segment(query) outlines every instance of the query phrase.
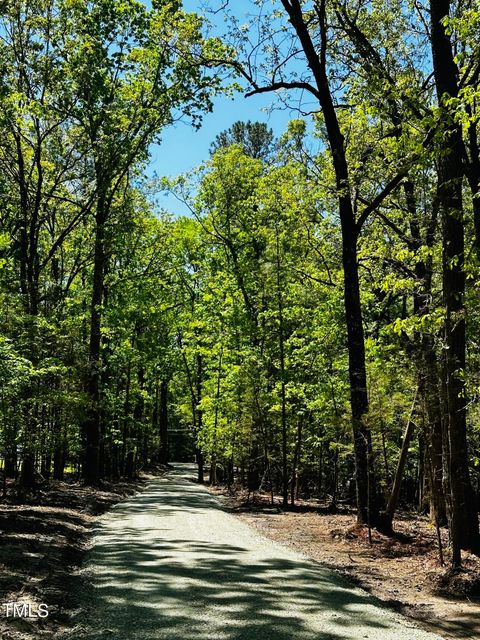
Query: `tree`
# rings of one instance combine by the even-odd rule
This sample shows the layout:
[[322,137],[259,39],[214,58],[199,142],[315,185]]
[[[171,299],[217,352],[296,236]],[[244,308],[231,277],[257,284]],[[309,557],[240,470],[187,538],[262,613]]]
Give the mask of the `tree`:
[[274,145],[274,138],[272,129],[268,127],[265,123],[246,121],[248,122],[237,121],[229,129],[218,134],[211,146],[211,155],[222,148],[236,144],[240,145],[246,155],[256,159],[267,160],[271,155]]
[[446,315],[445,324],[445,347],[444,364],[446,381],[445,450],[448,490],[448,500],[454,567],[461,564],[461,547],[479,551],[480,543],[478,516],[475,510],[467,507],[475,502],[469,476],[466,425],[466,398],[464,378],[465,366],[465,258],[464,215],[462,189],[464,170],[460,159],[464,157],[464,149],[461,127],[452,120],[452,116],[445,107],[445,102],[458,96],[458,86],[457,73],[452,46],[446,25],[450,12],[450,1],[430,2],[431,26],[431,41],[434,73],[442,124],[443,148],[439,153],[439,179],[438,196],[442,214],[443,250],[443,292]]
[[[335,176],[339,216],[341,221],[345,311],[348,339],[352,426],[355,446],[358,522],[377,524],[379,512],[374,475],[371,436],[365,416],[368,412],[368,403],[363,323],[358,270],[357,245],[359,233],[368,216],[401,181],[403,173],[395,176],[373,200],[367,204],[359,215],[355,214],[344,136],[336,110],[333,92],[328,73],[328,28],[325,2],[314,3],[314,11],[307,11],[298,0],[282,0],[280,13],[275,13],[272,22],[263,25],[267,34],[268,48],[271,53],[271,72],[265,82],[258,81],[257,76],[262,71],[240,60],[231,63],[250,85],[251,90],[248,95],[276,91],[281,89],[306,91],[316,100],[321,110]],[[298,52],[295,57],[286,53],[276,41],[277,21],[286,18],[289,24],[291,48]],[[300,55],[311,73],[308,80],[305,73],[297,80],[297,72],[289,70],[292,57],[299,59]],[[265,53],[265,46],[261,43],[257,47]],[[244,55],[251,59],[252,50]]]
[[75,6],[67,19],[72,33],[67,61],[71,72],[71,88],[75,119],[91,149],[90,164],[95,194],[95,238],[94,263],[90,309],[89,368],[86,384],[90,405],[87,409],[82,428],[84,444],[84,476],[89,483],[97,483],[100,471],[99,456],[102,424],[101,420],[102,320],[104,300],[104,282],[108,267],[108,226],[112,221],[117,193],[126,186],[136,164],[147,157],[149,144],[154,141],[163,127],[182,114],[196,119],[202,109],[209,108],[209,93],[215,88],[215,80],[204,74],[197,60],[197,49],[203,47],[198,18],[192,14],[185,14],[175,5],[161,3],[149,11],[139,3],[107,2]]

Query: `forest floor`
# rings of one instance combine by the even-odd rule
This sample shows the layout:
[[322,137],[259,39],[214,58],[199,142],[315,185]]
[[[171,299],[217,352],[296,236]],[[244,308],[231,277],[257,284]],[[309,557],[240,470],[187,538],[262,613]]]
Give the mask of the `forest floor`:
[[21,640],[52,637],[66,626],[77,607],[73,594],[77,592],[80,575],[80,567],[90,543],[92,530],[99,516],[127,496],[138,492],[154,475],[143,474],[138,480],[127,482],[103,483],[100,489],[92,489],[72,480],[63,482],[55,481],[26,496],[20,496],[11,485],[6,499],[0,499],[0,605],[11,602],[31,604],[35,612],[40,603],[48,603],[49,615],[45,618],[6,618],[4,605],[0,614],[0,639],[5,640]]
[[[445,638],[476,640],[480,637],[480,558],[464,553],[464,571],[452,577],[444,566],[440,565],[436,531],[425,517],[409,514],[400,514],[393,524],[398,536],[391,538],[372,530],[372,546],[369,542],[367,529],[355,527],[355,513],[347,509],[342,513],[331,514],[315,501],[299,501],[295,508],[287,511],[281,509],[280,498],[276,497],[272,507],[269,495],[256,494],[253,503],[246,504],[246,492],[238,491],[232,494],[222,488],[209,488],[237,516],[266,537],[287,545],[345,576],[397,611],[422,623]],[[445,551],[445,562],[448,563],[447,530],[442,530],[442,541]]]

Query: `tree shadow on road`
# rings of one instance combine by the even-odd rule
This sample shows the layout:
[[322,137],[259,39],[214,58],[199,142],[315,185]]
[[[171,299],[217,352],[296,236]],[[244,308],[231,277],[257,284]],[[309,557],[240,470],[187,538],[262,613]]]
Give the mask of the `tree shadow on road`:
[[[169,518],[185,510],[191,513],[220,508],[218,502],[197,485],[182,486],[182,491],[173,483],[160,488],[150,487],[133,501],[125,503],[113,516],[120,526],[109,529],[99,536],[91,561],[95,566],[94,585],[84,597],[89,602],[82,626],[75,634],[76,640],[136,639],[141,640],[343,640],[368,637],[390,640],[397,638],[391,618],[373,604],[370,596],[310,561],[270,548],[259,561],[258,553],[240,543],[227,545],[207,540],[172,539],[172,534],[163,536],[163,524],[168,529]],[[157,528],[141,529],[142,518],[151,516],[158,507],[162,516],[155,520]],[[122,527],[125,509],[137,519],[134,526]]]

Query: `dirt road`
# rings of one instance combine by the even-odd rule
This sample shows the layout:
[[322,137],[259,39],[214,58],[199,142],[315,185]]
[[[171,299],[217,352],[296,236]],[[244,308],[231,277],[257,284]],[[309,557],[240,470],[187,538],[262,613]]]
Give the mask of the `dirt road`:
[[92,586],[81,597],[85,612],[74,634],[76,640],[361,640],[440,640],[438,636],[415,627],[408,621],[381,607],[365,592],[349,585],[340,577],[301,555],[262,537],[236,518],[224,511],[216,500],[202,487],[193,483],[193,465],[182,464],[163,478],[156,480],[140,494],[121,503],[102,519],[88,563]]

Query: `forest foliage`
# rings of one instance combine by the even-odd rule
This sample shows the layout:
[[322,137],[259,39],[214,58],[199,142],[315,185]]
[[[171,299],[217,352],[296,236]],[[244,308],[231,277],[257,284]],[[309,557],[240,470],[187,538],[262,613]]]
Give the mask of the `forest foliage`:
[[[460,565],[462,548],[479,552],[478,503],[480,492],[479,360],[480,158],[479,136],[480,6],[476,0],[426,2],[343,0],[250,2],[250,24],[243,24],[228,2],[219,6],[228,28],[218,35],[205,17],[182,11],[181,2],[152,1],[152,8],[133,0],[13,0],[1,3],[0,36],[0,443],[5,478],[15,478],[23,491],[71,472],[93,485],[105,478],[132,477],[149,464],[196,453],[200,482],[208,465],[210,481],[281,493],[284,507],[301,497],[326,499],[333,510],[341,501],[357,502],[359,523],[390,531],[398,504],[429,513],[434,526],[449,526],[453,565]],[[237,122],[212,141],[210,157],[190,175],[169,179],[146,178],[149,153],[167,127],[181,119],[198,128],[218,93],[239,89],[249,94],[270,94],[276,108],[296,109],[287,130],[276,137],[265,123]],[[164,211],[156,205],[156,193],[173,192],[190,215]]]

